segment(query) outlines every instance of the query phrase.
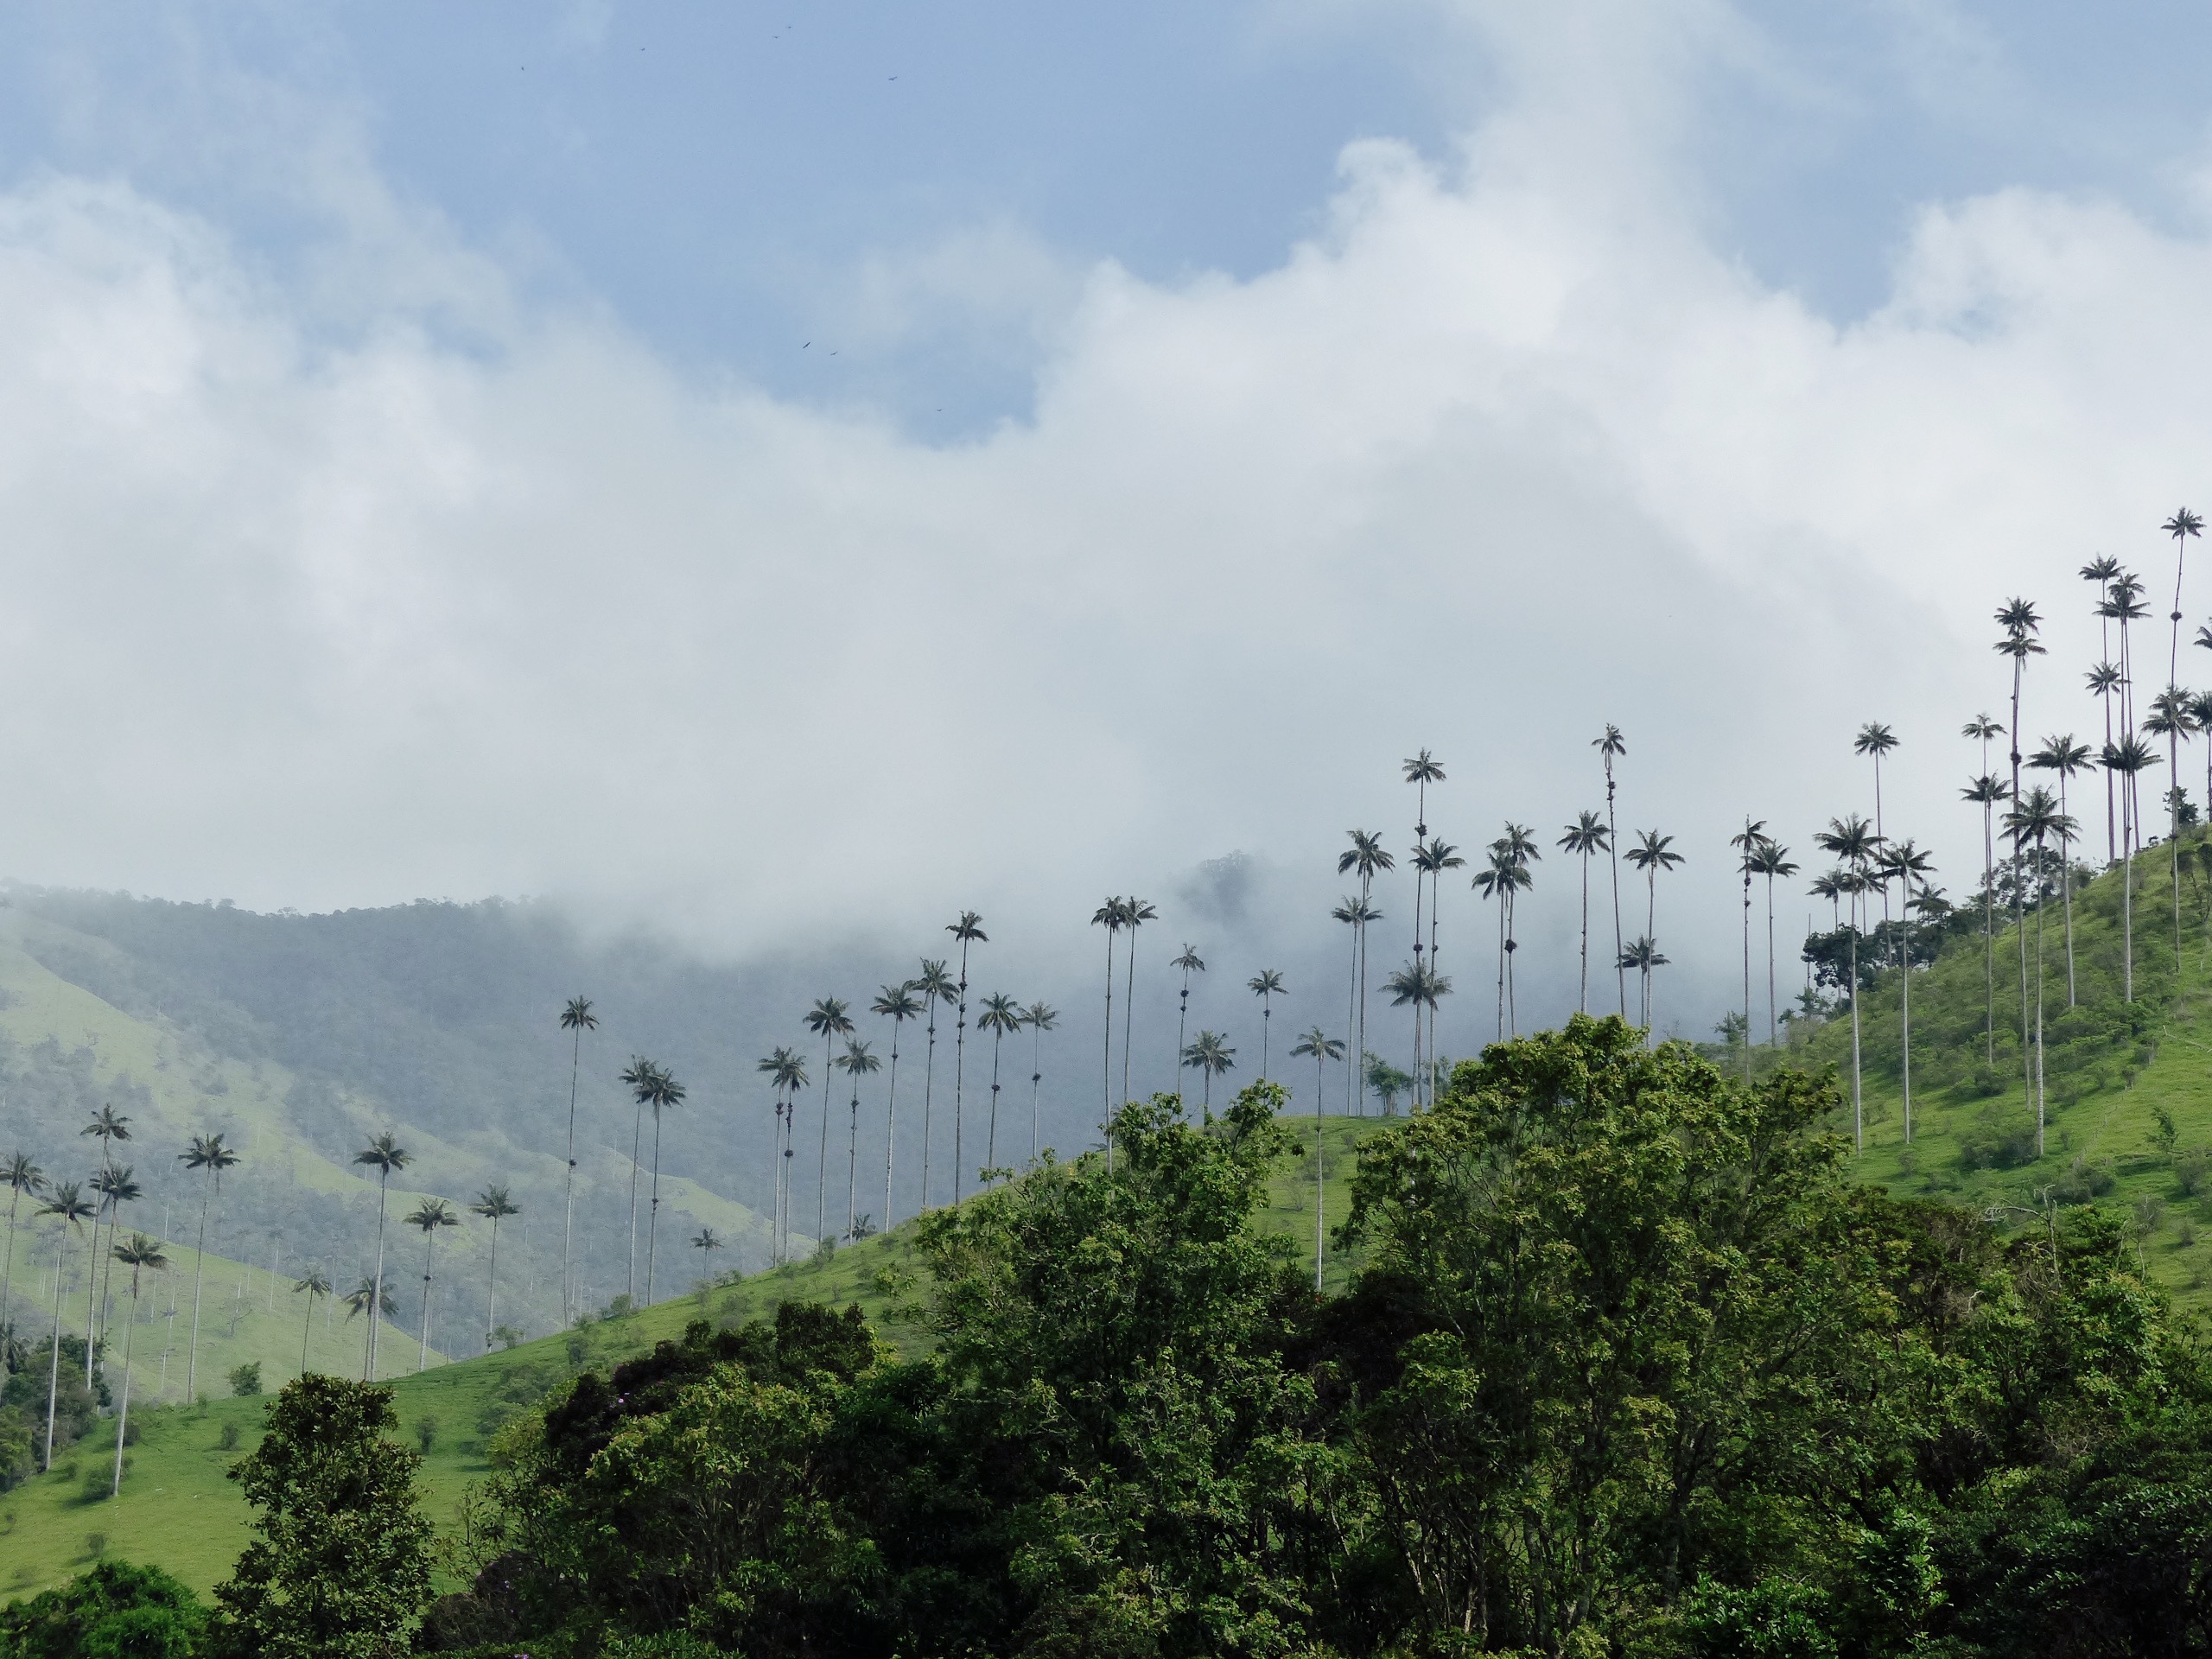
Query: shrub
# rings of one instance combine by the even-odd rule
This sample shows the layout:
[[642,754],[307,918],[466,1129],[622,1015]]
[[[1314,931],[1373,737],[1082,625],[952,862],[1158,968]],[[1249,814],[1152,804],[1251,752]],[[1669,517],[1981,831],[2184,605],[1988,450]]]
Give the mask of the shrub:
[[225,1451],[236,1450],[241,1439],[239,1427],[235,1421],[226,1421],[222,1425],[219,1439],[219,1449]]
[[2180,1151],[2174,1158],[2173,1165],[2177,1184],[2183,1196],[2194,1198],[2200,1194],[2212,1177],[2212,1148],[2192,1147]]
[[227,1379],[236,1397],[256,1397],[263,1392],[261,1364],[257,1361],[241,1364],[227,1373]]
[[2051,1185],[2052,1195],[2061,1205],[2084,1205],[2110,1191],[2114,1184],[2114,1176],[2102,1165],[2090,1163],[2084,1158],[2077,1156],[2066,1172]]
[[426,1414],[417,1419],[413,1432],[421,1452],[426,1456],[430,1452],[435,1444],[439,1427],[439,1421],[435,1414]]
[[[207,1612],[183,1584],[157,1568],[101,1560],[81,1577],[29,1600],[0,1608],[0,1652],[22,1659],[192,1659],[204,1651]],[[95,1533],[86,1541],[95,1556],[105,1553],[106,1538]]]

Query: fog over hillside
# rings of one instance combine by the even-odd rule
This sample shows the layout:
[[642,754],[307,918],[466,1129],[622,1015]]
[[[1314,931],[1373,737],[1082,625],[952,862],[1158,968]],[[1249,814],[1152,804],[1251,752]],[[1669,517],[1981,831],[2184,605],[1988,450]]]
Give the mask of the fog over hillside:
[[[583,1305],[601,1306],[628,1285],[629,1152],[639,1115],[618,1075],[634,1054],[667,1065],[688,1090],[663,1126],[659,1294],[712,1271],[766,1265],[772,1201],[773,1095],[758,1062],[777,1045],[798,1047],[808,1066],[793,1160],[793,1228],[811,1236],[823,1154],[823,1046],[802,1019],[817,998],[839,996],[885,1069],[862,1078],[855,1151],[847,1074],[830,1084],[823,1231],[844,1230],[850,1160],[860,1213],[882,1222],[891,1022],[868,1011],[880,987],[915,974],[925,954],[957,962],[949,934],[912,940],[906,950],[848,940],[715,962],[664,937],[588,926],[554,900],[432,902],[314,915],[16,885],[0,917],[0,1144],[22,1147],[64,1179],[90,1174],[98,1149],[78,1131],[102,1103],[133,1116],[135,1139],[117,1149],[146,1192],[125,1221],[189,1242],[201,1187],[176,1159],[190,1135],[221,1130],[244,1150],[211,1250],[264,1266],[321,1265],[344,1286],[371,1270],[376,1187],[351,1160],[370,1136],[390,1128],[416,1156],[392,1187],[395,1223],[422,1193],[465,1205],[487,1183],[505,1183],[524,1209],[501,1234],[499,1313],[536,1331],[557,1322],[562,1169],[572,1048],[557,1020],[570,996],[589,996],[600,1023],[581,1046],[576,1233]],[[1138,931],[1133,1015],[1126,935],[1115,946],[1113,1089],[1118,1094],[1126,1031],[1133,1095],[1173,1088],[1181,976],[1170,961],[1193,945],[1207,968],[1192,976],[1187,1032],[1220,1031],[1236,1054],[1216,1100],[1260,1074],[1263,1041],[1298,1112],[1311,1110],[1314,1071],[1287,1054],[1298,1032],[1316,1022],[1341,1036],[1350,1018],[1349,931],[1326,918],[1329,889],[1238,854],[1200,863],[1150,898],[1160,915]],[[1000,1056],[996,1161],[1024,1162],[1034,1135],[1065,1155],[1094,1143],[1103,1100],[1105,931],[1073,916],[1050,938],[991,925],[972,949],[960,1149],[968,1188],[991,1155],[992,1040],[973,1025],[982,996],[1000,991],[1058,1010],[1053,1030],[1008,1038]],[[908,1023],[899,1044],[895,1217],[911,1216],[921,1200],[920,1130],[927,1091],[933,1200],[952,1192],[957,1013],[940,1008],[933,1067],[923,1020]],[[1446,1004],[1443,1052],[1466,1054],[1488,1033],[1494,943],[1470,931],[1478,912],[1447,893],[1444,958],[1467,992]],[[1384,877],[1371,950],[1369,1048],[1408,1065],[1410,1027],[1379,987],[1410,942],[1410,880]],[[484,1225],[442,1237],[435,1324],[450,1334],[483,1323]],[[395,1226],[388,1249],[406,1326],[415,1326],[419,1236]],[[1285,975],[1268,1033],[1248,981],[1264,966]],[[710,1262],[689,1242],[705,1225],[728,1242]],[[1329,1070],[1327,1109],[1344,1110],[1347,1071]]]

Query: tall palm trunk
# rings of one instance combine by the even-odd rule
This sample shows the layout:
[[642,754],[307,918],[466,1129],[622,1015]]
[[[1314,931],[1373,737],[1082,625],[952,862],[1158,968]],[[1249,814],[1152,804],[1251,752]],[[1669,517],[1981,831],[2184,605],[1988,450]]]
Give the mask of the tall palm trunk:
[[2132,877],[2133,874],[2132,773],[2121,791],[2121,817],[2123,886],[2124,982],[2124,1001],[2133,1003]]
[[1587,994],[1588,959],[1589,849],[1586,846],[1581,849],[1580,940],[1579,1011],[1586,1014],[1588,1011]]
[[92,1239],[93,1255],[88,1263],[88,1299],[86,1343],[86,1382],[87,1389],[91,1389],[94,1367],[96,1324],[100,1304],[99,1210],[96,1206]]
[[1134,1001],[1134,974],[1136,950],[1137,929],[1132,925],[1130,944],[1125,964],[1124,1033],[1122,1098],[1125,1103],[1130,1097],[1130,1088]]
[[[2036,935],[2036,987],[2034,1087],[2037,1099],[2037,1156],[2043,1156],[2046,1114],[2044,1041],[2044,914],[2045,907],[2039,894]],[[2037,838],[2037,867],[2040,871],[2044,843],[2041,833]]]
[[[930,1205],[931,1137],[936,995],[930,993],[931,1007],[926,1027],[925,1108],[922,1139],[921,1173],[922,1177],[921,1211],[926,1212]],[[1109,1039],[1110,1043],[1110,1014],[1109,1010]]]
[[816,1236],[817,1244],[823,1236],[825,1208],[827,1137],[830,1109],[830,1090],[833,1073],[830,1056],[831,1045],[836,1033],[825,1023],[825,1047],[821,1131],[817,1165],[817,1198]]
[[1777,997],[1777,961],[1773,893],[1773,876],[1770,872],[1766,876],[1767,900],[1767,932],[1769,950],[1770,1032],[1770,1047],[1776,1046],[1778,1038],[1778,1013]]
[[118,1416],[118,1425],[111,1492],[111,1497],[119,1494],[126,1439],[131,1383],[130,1357],[135,1338],[136,1313],[140,1283],[138,1268],[134,1265],[130,1289],[132,1313],[127,1323],[123,1385]]
[[1904,1142],[1910,1147],[1912,1138],[1910,1079],[1910,992],[1912,968],[1911,953],[1910,875],[1906,874],[1900,879],[1904,893],[1899,906],[1903,940],[1903,961],[1900,981],[1901,1008],[1902,1080]]
[[[189,1338],[186,1401],[195,1400],[197,1343],[200,1329],[209,1198],[208,1191],[203,1187],[202,1203],[195,1249],[195,1274],[191,1333]],[[217,1173],[211,1182],[216,1193],[219,1195],[219,1176]]]
[[1040,1143],[1041,1125],[1040,1089],[1041,1084],[1041,1027],[1033,1025],[1033,1139],[1031,1160],[1033,1164],[1039,1154]]
[[[957,988],[958,997],[956,1037],[955,1151],[955,1206],[962,1203],[964,1177],[963,1143],[964,1073],[964,1039],[967,1005],[966,1001],[969,940],[962,938],[961,969]],[[1134,938],[1129,965],[1133,975],[1135,954]]]
[[988,1123],[986,1166],[996,1168],[995,1150],[995,1123],[1001,1089],[1000,1066],[1003,1030],[995,1027],[990,1106]]
[[17,1212],[22,1187],[12,1187],[8,1230],[8,1239],[5,1268],[0,1269],[0,1332],[12,1336],[11,1310],[12,1306],[12,1257]]
[[1743,894],[1743,967],[1744,1017],[1741,1035],[1745,1077],[1746,1084],[1750,1083],[1751,1068],[1750,1033],[1751,996],[1751,976],[1750,924],[1751,917],[1751,848],[1748,844],[1745,851]]
[[1859,918],[1864,899],[1863,884],[1853,892],[1854,914],[1849,938],[1849,957],[1851,977],[1850,1002],[1852,1015],[1853,1098],[1854,1119],[1854,1138],[1856,1151],[1864,1153],[1863,1102],[1860,1039],[1860,985],[1858,975],[1857,946],[1859,930]]
[[[1357,1012],[1359,1005],[1359,934],[1363,925],[1355,918],[1352,924],[1351,962],[1350,965],[1347,1029],[1356,1036],[1357,1030]],[[1363,1057],[1356,1057],[1354,1063],[1347,1068],[1346,1116],[1352,1116],[1354,1098],[1352,1074],[1363,1065]]]
[[1508,1021],[1510,1033],[1517,1039],[1517,989],[1515,970],[1516,944],[1514,925],[1516,890],[1510,886],[1505,897],[1504,912],[1506,938],[1504,949]]
[[1507,892],[1502,887],[1498,892],[1498,931],[1497,991],[1497,1040],[1502,1043],[1505,1040],[1506,997],[1505,987],[1507,924],[1506,919]]
[[893,1175],[895,1154],[895,1107],[899,1030],[904,1021],[894,1019],[893,1041],[890,1061],[887,1108],[886,1192],[881,1228],[887,1234],[893,1224]]
[[628,1265],[626,1294],[634,1303],[637,1287],[635,1280],[636,1219],[639,1179],[641,1170],[642,1132],[644,1102],[637,1103],[633,1114],[633,1140],[630,1184]]
[[1367,934],[1370,924],[1367,918],[1371,892],[1372,874],[1363,872],[1361,886],[1361,920],[1358,926],[1358,1062],[1353,1069],[1359,1074],[1357,1091],[1359,1117],[1365,1117],[1366,1082],[1364,1027],[1368,1006],[1367,982],[1368,957]]
[[307,1313],[303,1321],[302,1357],[300,1366],[301,1376],[308,1375],[308,1348],[312,1328],[312,1319],[316,1297],[311,1291],[308,1295]]
[[648,1274],[645,1305],[650,1306],[653,1301],[654,1270],[657,1241],[658,1203],[658,1183],[662,1121],[662,1113],[659,1103],[656,1101],[652,1110],[655,1129],[652,1172],[648,1230]]
[[[1983,802],[1985,811],[1985,878],[1984,884],[1986,1012],[1985,1028],[1986,1064],[1993,1068],[1994,1053],[1993,1047],[1993,800],[1986,798]],[[1985,780],[1987,775],[1985,739]],[[1980,786],[1986,794],[1986,781]]]
[[[1640,968],[1643,1024],[1647,1031],[1650,1031],[1652,1023],[1652,965],[1647,954]],[[1656,949],[1656,873],[1658,867],[1656,861],[1646,866],[1648,897],[1646,938]]]
[[379,1190],[379,1211],[372,1293],[368,1311],[364,1382],[376,1381],[378,1338],[378,1324],[383,1297],[382,1274],[385,1260],[385,1239],[389,1168],[380,1168]]
[[844,1236],[850,1242],[857,1222],[856,1203],[858,1088],[855,1072],[850,1105],[850,1116],[849,1147],[848,1223]]
[[[1114,1114],[1111,1063],[1112,963],[1116,931],[1109,927],[1108,931],[1104,993],[1105,1012],[1102,1071],[1102,1131],[1109,1124]],[[1105,1133],[1110,1172],[1113,1160],[1113,1145],[1110,1133]]]
[[1618,832],[1615,810],[1616,783],[1609,754],[1605,761],[1606,802],[1609,852],[1611,872],[1612,910],[1616,937],[1617,988],[1620,1014],[1624,1019],[1626,1010],[1624,947],[1620,918]]
[[421,1316],[420,1341],[417,1372],[418,1376],[426,1369],[429,1322],[429,1308],[432,1283],[432,1262],[435,1234],[435,1229],[427,1229],[426,1233],[426,1251]]
[[[496,1328],[496,1258],[499,1216],[495,1214],[491,1217],[491,1235],[487,1274],[487,1305],[486,1348],[489,1351]],[[309,1300],[311,1311],[314,1299],[311,1294]]]
[[565,1181],[563,1255],[562,1318],[564,1329],[573,1319],[573,1280],[571,1250],[574,1180],[576,1166],[575,1141],[580,1070],[581,1024],[573,1028],[571,1105],[569,1116],[567,1166]]
[[[2028,957],[2024,912],[2024,892],[2021,869],[2020,846],[2016,837],[2012,856],[2020,1001],[2024,1077],[2024,1089],[2033,1089],[2033,1071],[2030,1041],[2028,998]],[[2019,728],[2020,696],[2024,658],[2015,655],[2011,728],[2008,736],[2012,804],[2014,813],[2019,811],[2021,754]]]
[[1322,1293],[1325,1242],[1325,1179],[1323,1167],[1325,1150],[1323,1129],[1325,1117],[1324,1099],[1325,1056],[1317,1056],[1315,1179],[1316,1183],[1315,1289],[1317,1296]]
[[[2061,832],[2061,878],[2068,983],[2068,1006],[2069,1009],[2076,1005],[2074,939],[2071,919],[2070,833]],[[2059,768],[2060,814],[2063,819],[2067,816],[2068,772],[2063,766]],[[2208,801],[2212,803],[2212,793],[2208,793]]]
[[54,1288],[54,1316],[50,1340],[49,1396],[42,1471],[51,1471],[55,1428],[55,1407],[58,1392],[58,1371],[63,1295],[62,1291],[62,1274],[66,1251],[67,1227],[65,1223],[58,1231]]

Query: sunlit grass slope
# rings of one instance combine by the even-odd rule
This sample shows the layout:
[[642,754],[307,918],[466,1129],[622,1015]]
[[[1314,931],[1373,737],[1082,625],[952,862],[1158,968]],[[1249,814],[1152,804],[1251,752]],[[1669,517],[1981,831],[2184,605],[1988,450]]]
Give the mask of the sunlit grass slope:
[[[925,1276],[911,1223],[827,1257],[704,1288],[627,1315],[454,1363],[433,1358],[428,1370],[392,1379],[403,1435],[416,1444],[426,1419],[432,1425],[421,1483],[429,1512],[442,1527],[450,1523],[464,1491],[490,1473],[486,1445],[508,1419],[586,1369],[603,1370],[702,1319],[721,1325],[770,1317],[784,1300],[858,1304],[893,1346],[912,1354],[926,1349],[929,1334],[911,1321],[912,1304]],[[204,1595],[225,1576],[246,1541],[247,1510],[226,1471],[257,1441],[265,1400],[223,1398],[142,1411],[121,1497],[105,1497],[114,1446],[111,1419],[58,1460],[56,1468],[0,1497],[0,1599],[27,1595],[84,1571],[96,1552],[165,1567]],[[1300,1151],[1277,1168],[1263,1224],[1286,1238],[1290,1254],[1310,1263],[1314,1220],[1314,1121],[1284,1120]],[[1320,1134],[1327,1224],[1332,1228],[1346,1211],[1357,1145],[1383,1120],[1329,1118]],[[333,1325],[341,1346],[314,1351],[313,1363],[338,1374],[359,1376],[360,1325],[344,1326]],[[387,1329],[380,1355],[385,1370],[415,1363],[415,1345]],[[1332,1249],[1325,1260],[1327,1281],[1340,1286],[1351,1265]],[[276,1376],[296,1372],[300,1323],[294,1319],[292,1365]],[[235,1431],[235,1445],[223,1446],[226,1427]]]
[[[2181,949],[2176,952],[2171,849],[2153,847],[2134,861],[2134,1001],[2124,1000],[2123,873],[2114,868],[2075,895],[2072,906],[2073,982],[2069,999],[2065,906],[2056,902],[2019,930],[2001,914],[1986,960],[1980,929],[1950,940],[1936,964],[1911,976],[1911,1139],[1906,1138],[1901,976],[1888,970],[1864,999],[1859,1028],[1866,1142],[1859,1173],[1901,1196],[1933,1196],[1999,1211],[2009,1225],[2030,1225],[2052,1207],[2089,1201],[2125,1212],[2139,1229],[2142,1262],[2149,1274],[2184,1304],[2212,1306],[2212,1179],[2201,1180],[2195,1153],[2212,1154],[2212,894],[2196,859],[2203,832],[2190,831],[2182,841]],[[1792,1060],[1836,1065],[1845,1102],[1835,1127],[1852,1134],[1850,1019],[1832,1020],[1796,1047]],[[2044,1120],[2039,1154],[2035,1099],[2029,1088],[2038,986],[2043,1001]],[[2162,1144],[2161,1111],[2172,1122],[2172,1151]]]

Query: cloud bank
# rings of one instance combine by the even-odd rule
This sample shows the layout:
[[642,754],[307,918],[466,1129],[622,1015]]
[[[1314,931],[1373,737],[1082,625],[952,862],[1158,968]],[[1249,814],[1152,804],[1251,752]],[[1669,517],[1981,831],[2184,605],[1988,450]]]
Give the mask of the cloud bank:
[[[2079,679],[2095,647],[2076,567],[2097,550],[2166,569],[2158,520],[2203,492],[2212,245],[2097,200],[2013,190],[1925,207],[1897,253],[1889,299],[1844,325],[1753,279],[1704,228],[1684,135],[1700,66],[1750,48],[1727,13],[1695,10],[1640,34],[1478,22],[1508,95],[1451,156],[1356,142],[1316,232],[1261,276],[1145,283],[1109,264],[1071,276],[1000,229],[855,280],[884,317],[1009,309],[1047,339],[1031,416],[957,446],[922,442],[868,409],[799,405],[655,355],[616,316],[516,297],[494,257],[340,168],[350,226],[306,276],[273,275],[221,232],[113,178],[42,175],[0,199],[0,759],[16,809],[0,820],[0,866],[26,879],[303,907],[551,890],[726,951],[933,930],[958,905],[1004,915],[1030,950],[1074,956],[1098,893],[1142,887],[1236,848],[1266,860],[1325,943],[1335,851],[1350,824],[1411,825],[1398,759],[1427,746],[1451,769],[1430,822],[1468,846],[1515,817],[1544,835],[1602,794],[1589,739],[1609,719],[1627,729],[1624,820],[1672,830],[1692,860],[1658,896],[1679,1010],[1718,1013],[1734,968],[1726,834],[1751,813],[1802,849],[1820,821],[1872,802],[1849,734],[1881,718],[1905,740],[1885,792],[1891,827],[1935,844],[1953,891],[1972,885],[1979,830],[1955,796],[1974,760],[1957,724],[2001,696],[1986,614],[2013,591],[2052,612],[2051,656],[2031,677],[2030,728],[2088,728]],[[1525,1000],[1571,996],[1573,881],[1554,859],[1523,908]],[[1446,923],[1486,938],[1473,895],[1452,893]]]

